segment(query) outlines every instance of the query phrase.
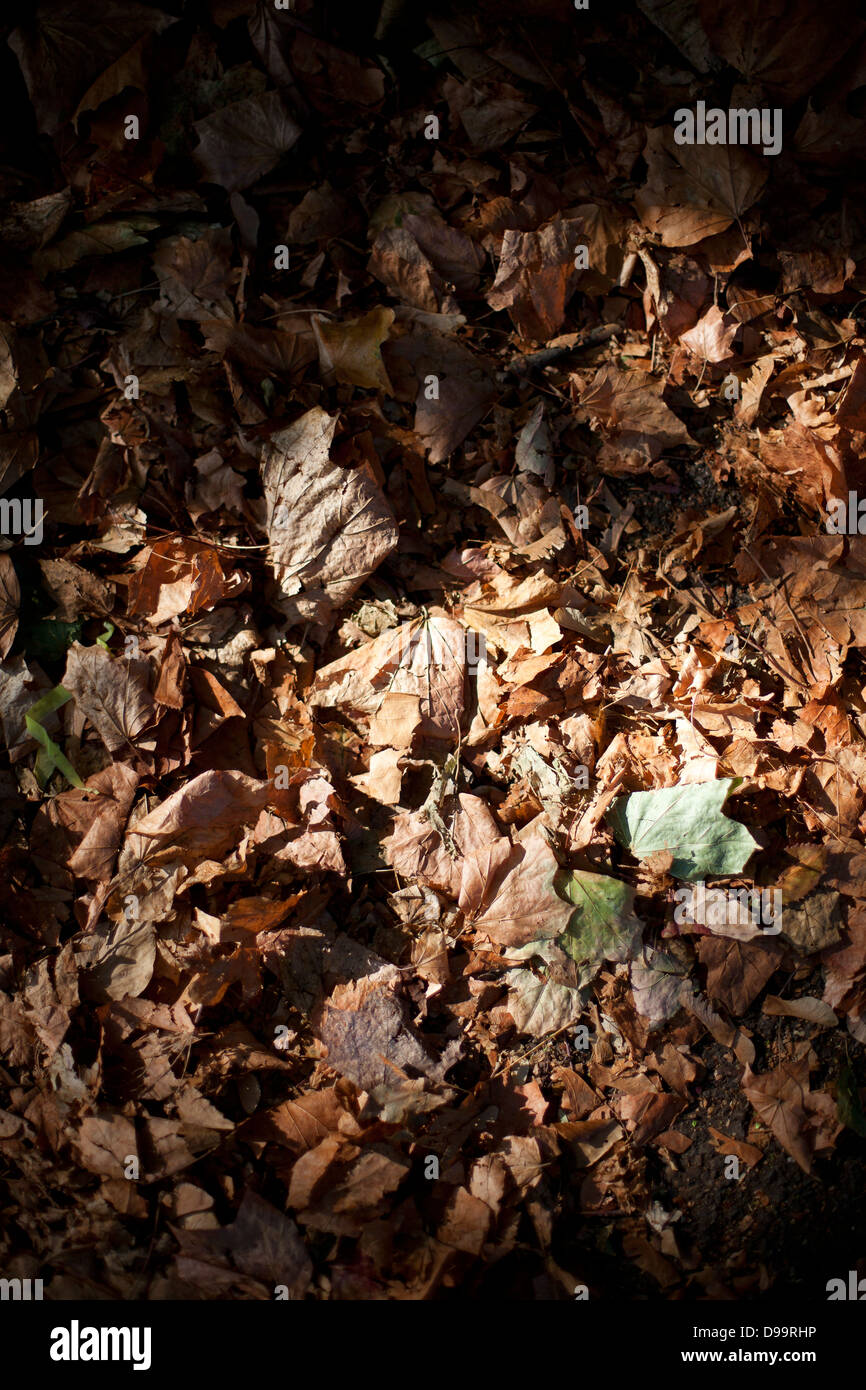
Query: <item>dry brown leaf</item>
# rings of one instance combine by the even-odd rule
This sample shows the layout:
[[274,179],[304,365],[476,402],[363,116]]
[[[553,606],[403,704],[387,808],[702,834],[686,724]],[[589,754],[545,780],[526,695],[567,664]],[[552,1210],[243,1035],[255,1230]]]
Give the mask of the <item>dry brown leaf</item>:
[[288,428],[273,436],[262,456],[261,469],[267,509],[267,529],[270,545],[270,563],[282,597],[280,605],[291,623],[310,622],[326,626],[334,610],[343,605],[396,546],[397,530],[393,516],[377,485],[361,471],[345,469],[330,460],[329,453],[337,422],[317,406]]
[[647,164],[647,180],[636,196],[635,205],[645,225],[660,237],[664,246],[689,246],[723,231],[744,214],[760,196],[767,179],[767,170],[761,159],[744,149],[733,145],[678,145],[674,143],[672,127],[657,127],[649,131],[644,153]]
[[69,649],[62,685],[74,695],[77,707],[89,720],[111,754],[132,749],[154,719],[155,705],[149,689],[150,668],[146,661],[112,656],[100,645],[84,646],[75,642]]
[[460,907],[478,933],[499,944],[517,947],[537,938],[553,938],[565,931],[574,909],[560,898],[555,890],[554,882],[559,866],[547,843],[539,836],[533,836],[516,845],[504,838],[489,846],[468,854],[463,867],[459,901]]

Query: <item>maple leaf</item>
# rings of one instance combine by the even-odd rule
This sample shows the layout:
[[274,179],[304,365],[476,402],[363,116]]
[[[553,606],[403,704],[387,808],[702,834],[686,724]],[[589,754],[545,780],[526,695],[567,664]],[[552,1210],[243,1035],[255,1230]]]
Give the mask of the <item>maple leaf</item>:
[[506,838],[466,856],[460,890],[460,907],[477,931],[495,942],[510,946],[523,946],[528,942],[556,936],[566,928],[574,910],[556,894],[555,885],[558,866],[550,848],[539,835],[513,846]]
[[672,130],[665,126],[649,130],[644,154],[647,164],[647,180],[636,196],[635,205],[645,225],[660,236],[664,246],[688,246],[723,231],[744,214],[760,195],[767,180],[767,169],[760,159],[743,148],[730,145],[675,145]]
[[696,881],[712,875],[732,875],[740,872],[759,843],[746,827],[722,815],[722,807],[728,795],[741,779],[732,778],[703,783],[678,785],[653,791],[635,793],[618,799],[606,815],[620,844],[641,860],[658,851],[671,851],[671,874],[687,881]]
[[626,961],[635,953],[644,926],[633,912],[634,890],[614,877],[582,871],[575,871],[559,878],[559,891],[575,906],[567,928],[558,941],[561,949],[580,966],[581,983],[589,983],[605,959],[614,962]]
[[268,92],[230,104],[197,122],[194,126],[199,137],[195,158],[205,178],[231,192],[245,189],[271,170],[278,161],[300,138],[303,131],[288,113],[277,92]]
[[155,704],[149,689],[149,665],[145,661],[112,657],[101,645],[85,646],[75,642],[69,649],[63,681],[66,689],[72,693],[81,712],[90,720],[109,752],[114,753],[132,746],[154,719]]

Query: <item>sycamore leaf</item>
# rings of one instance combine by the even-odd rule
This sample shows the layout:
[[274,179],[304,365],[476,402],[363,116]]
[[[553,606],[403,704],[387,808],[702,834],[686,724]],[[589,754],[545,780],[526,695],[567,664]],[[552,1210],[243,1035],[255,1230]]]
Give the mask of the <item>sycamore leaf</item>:
[[338,421],[316,405],[287,428],[273,435],[263,452],[261,464],[271,565],[283,598],[279,606],[291,622],[328,623],[334,610],[347,601],[397,545],[398,530],[390,509],[377,484],[363,470],[344,468],[330,458],[330,449]]
[[518,948],[556,936],[566,927],[570,916],[569,910],[556,893],[557,862],[545,840],[539,835],[535,835],[514,846],[504,838],[467,855],[464,863],[459,902],[461,910],[477,931],[498,944]]
[[581,983],[589,983],[605,959],[617,963],[633,956],[642,931],[642,924],[633,912],[634,890],[624,883],[610,876],[581,871],[576,871],[563,876],[558,888],[563,895],[575,908],[565,932],[559,939],[560,948],[581,966]]
[[695,881],[709,876],[732,875],[741,871],[758,843],[745,826],[722,815],[722,807],[730,791],[741,779],[731,778],[696,784],[684,784],[647,792],[637,792],[618,799],[606,815],[619,842],[637,858],[644,859],[656,851],[665,850],[672,852],[671,874],[681,879]]
[[199,136],[195,157],[205,179],[232,192],[247,188],[272,169],[301,136],[301,128],[287,112],[278,93],[266,92],[228,105],[195,122],[194,128]]
[[585,1006],[581,991],[553,979],[537,975],[528,969],[516,969],[506,973],[505,980],[510,988],[507,1005],[519,1032],[538,1037],[565,1028],[579,1018]]
[[64,680],[65,688],[75,697],[78,708],[90,721],[110,753],[133,747],[140,734],[152,723],[155,706],[148,687],[149,667],[146,661],[111,658],[104,646],[98,644],[88,647],[75,642],[68,650]]

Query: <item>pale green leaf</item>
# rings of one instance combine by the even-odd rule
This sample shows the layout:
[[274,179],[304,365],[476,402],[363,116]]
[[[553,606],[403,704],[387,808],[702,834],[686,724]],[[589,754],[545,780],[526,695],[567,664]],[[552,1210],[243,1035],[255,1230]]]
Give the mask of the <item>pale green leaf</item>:
[[646,792],[637,792],[618,799],[606,816],[619,842],[640,860],[659,850],[672,853],[671,873],[678,878],[693,882],[709,876],[733,875],[741,871],[758,843],[745,826],[724,816],[721,809],[730,791],[741,779],[731,778],[696,784],[687,784]]

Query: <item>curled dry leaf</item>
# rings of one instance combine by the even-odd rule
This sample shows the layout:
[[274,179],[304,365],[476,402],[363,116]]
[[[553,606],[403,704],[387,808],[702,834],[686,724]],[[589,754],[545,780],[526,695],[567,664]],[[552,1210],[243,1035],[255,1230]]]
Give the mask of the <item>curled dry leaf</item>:
[[388,730],[396,735],[397,747],[414,734],[415,726],[422,737],[457,739],[462,724],[466,699],[466,632],[461,624],[440,612],[432,611],[427,618],[386,631],[373,641],[320,669],[308,695],[312,706],[339,708],[352,717],[364,716],[376,721],[378,734]]
[[155,542],[137,559],[138,569],[130,578],[128,589],[128,611],[131,616],[146,616],[155,626],[184,613],[193,614],[214,606],[229,592],[231,586],[224,573],[217,550],[190,539],[178,537]]
[[18,616],[21,598],[20,587],[12,560],[7,554],[0,553],[0,660],[4,660],[8,655],[14,641],[18,626]]
[[202,857],[219,858],[238,842],[240,828],[254,823],[272,793],[270,784],[236,773],[209,771],[194,777],[132,826],[129,833],[150,843],[154,850],[175,850],[178,856],[194,863]]
[[497,276],[486,300],[494,310],[506,309],[522,338],[545,342],[558,332],[564,321],[566,305],[578,282],[580,273],[575,264],[576,247],[581,239],[582,222],[558,217],[537,231],[526,232],[507,230],[503,239]]

